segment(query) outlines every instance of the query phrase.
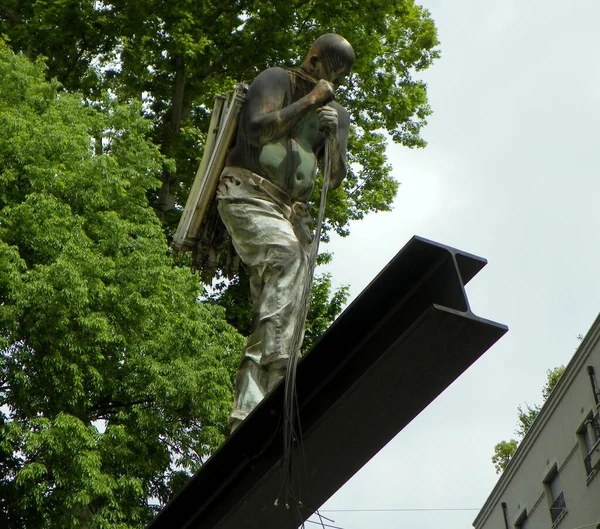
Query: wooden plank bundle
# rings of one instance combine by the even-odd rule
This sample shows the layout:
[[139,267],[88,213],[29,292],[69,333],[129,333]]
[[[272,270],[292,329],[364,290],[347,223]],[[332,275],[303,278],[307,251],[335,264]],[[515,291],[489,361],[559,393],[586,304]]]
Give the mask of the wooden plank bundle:
[[202,225],[214,199],[216,189],[220,175],[224,167],[226,158],[234,140],[241,111],[246,99],[247,85],[243,83],[237,85],[229,96],[220,94],[216,96],[202,159],[193,183],[182,215],[173,239],[172,246],[175,252],[192,251],[201,232]]

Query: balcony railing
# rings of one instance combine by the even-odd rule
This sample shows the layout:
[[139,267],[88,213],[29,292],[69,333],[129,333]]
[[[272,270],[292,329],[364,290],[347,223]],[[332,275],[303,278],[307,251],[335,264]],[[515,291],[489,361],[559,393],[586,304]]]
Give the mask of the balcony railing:
[[588,454],[586,458],[584,459],[587,476],[589,476],[592,474],[593,470],[593,468],[591,460],[592,454],[590,454],[592,453]]
[[593,439],[594,442],[600,440],[600,415],[598,414],[591,419],[591,423],[592,429],[595,435],[595,439]]
[[566,508],[566,505],[564,497],[564,493],[561,493],[556,499],[552,505],[550,509],[552,522],[556,521]]

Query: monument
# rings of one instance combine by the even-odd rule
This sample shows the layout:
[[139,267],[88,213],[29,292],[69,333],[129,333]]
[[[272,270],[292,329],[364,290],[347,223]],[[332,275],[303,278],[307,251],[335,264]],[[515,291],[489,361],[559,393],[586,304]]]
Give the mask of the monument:
[[[255,78],[245,96],[245,103],[237,107],[235,117],[240,113],[236,137],[226,157],[216,191],[219,214],[228,232],[236,252],[247,268],[253,305],[253,327],[237,374],[233,409],[229,423],[233,430],[284,376],[291,362],[295,362],[302,342],[306,310],[320,233],[320,220],[315,228],[308,212],[318,166],[324,174],[326,185],[323,193],[340,185],[346,174],[346,151],[350,120],[347,111],[334,101],[336,89],[348,75],[354,61],[354,51],[347,40],[337,34],[325,34],[317,39],[310,48],[301,66],[293,69],[269,68]],[[225,123],[217,148],[232,142],[232,123]],[[181,245],[179,228],[175,243]],[[204,190],[205,196],[212,193],[212,187]],[[211,165],[218,171],[220,160]]]
[[311,47],[301,67],[296,69],[271,68],[259,74],[250,87],[240,120],[236,142],[229,155],[217,191],[219,213],[230,235],[236,251],[248,269],[254,311],[252,329],[237,376],[231,424],[233,430],[284,376],[290,359],[301,345],[307,299],[305,285],[312,281],[311,258],[312,227],[307,203],[312,194],[318,165],[324,166],[326,145],[331,145],[329,154],[331,166],[328,175],[331,187],[339,186],[346,173],[346,148],[349,126],[349,114],[334,99],[335,89],[349,73],[354,60],[353,48],[342,36],[327,34],[317,39]]
[[[319,225],[324,205],[323,199],[315,229],[311,230],[306,203],[314,188],[317,165],[324,172],[324,191],[340,184],[345,175],[345,155],[349,121],[347,112],[333,101],[336,86],[348,73],[355,57],[351,45],[340,36],[329,34],[316,40],[299,69],[272,68],[261,73],[248,89],[239,86],[229,103],[218,103],[220,117],[214,118],[215,149],[211,151],[205,174],[188,204],[174,242],[177,249],[190,249],[201,239],[189,226],[208,226],[202,215],[215,216],[217,208],[201,198],[203,188],[217,194],[218,210],[239,255],[249,270],[254,308],[254,324],[237,377],[235,403],[231,418],[233,433],[150,524],[148,529],[296,529],[353,475],[508,330],[505,326],[474,315],[469,305],[464,287],[486,263],[485,259],[415,236],[342,314],[293,370],[302,338],[306,300],[319,237]],[[296,403],[296,413],[290,418],[289,399]],[[287,363],[286,384],[278,384]],[[295,457],[303,458],[302,465],[290,465]],[[237,127],[236,143],[230,148]],[[287,389],[296,383],[294,394]]]

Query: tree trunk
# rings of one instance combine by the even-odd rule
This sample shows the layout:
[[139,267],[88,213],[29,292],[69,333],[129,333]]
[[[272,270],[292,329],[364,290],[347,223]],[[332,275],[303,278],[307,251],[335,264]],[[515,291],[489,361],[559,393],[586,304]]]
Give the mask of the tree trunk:
[[100,133],[94,137],[94,151],[96,156],[101,156],[103,153],[103,147],[102,142],[103,138],[101,133]]
[[[185,72],[185,61],[183,55],[178,55],[174,57],[175,75],[175,80],[171,108],[170,119],[170,123],[165,144],[165,154],[169,156],[172,154],[180,132],[184,103],[184,96],[186,83]],[[157,212],[161,218],[164,218],[167,212],[174,207],[174,200],[170,193],[170,186],[173,175],[165,169],[162,174],[162,182],[156,205]]]

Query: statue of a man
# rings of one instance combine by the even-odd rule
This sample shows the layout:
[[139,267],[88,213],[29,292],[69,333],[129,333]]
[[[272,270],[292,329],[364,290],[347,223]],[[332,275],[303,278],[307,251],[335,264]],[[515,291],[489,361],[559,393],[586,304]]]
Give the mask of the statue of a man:
[[325,34],[313,43],[301,67],[297,69],[270,68],[259,74],[250,86],[240,119],[236,142],[229,154],[217,189],[218,209],[238,254],[248,269],[253,306],[253,325],[237,375],[234,406],[230,419],[232,430],[237,426],[284,375],[295,332],[302,333],[304,324],[300,317],[303,286],[309,279],[308,259],[311,242],[310,221],[307,203],[313,191],[317,166],[323,161],[326,140],[330,137],[331,153],[330,188],[338,187],[346,174],[346,150],[349,127],[349,116],[346,110],[334,101],[334,91],[349,73],[354,61],[354,52],[348,41],[336,34]]

